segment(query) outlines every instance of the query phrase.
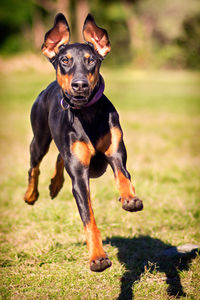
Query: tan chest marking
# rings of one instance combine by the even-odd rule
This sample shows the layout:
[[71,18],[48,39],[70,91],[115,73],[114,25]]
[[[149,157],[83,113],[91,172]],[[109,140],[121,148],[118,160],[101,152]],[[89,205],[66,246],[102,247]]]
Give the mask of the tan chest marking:
[[91,143],[88,143],[80,141],[77,141],[72,144],[72,151],[81,163],[82,164],[86,166],[89,166],[91,158],[95,153],[95,150]]
[[96,148],[97,148],[97,150],[102,152],[106,155],[110,156],[117,152],[122,136],[122,134],[121,130],[117,127],[113,127],[109,132],[98,140]]

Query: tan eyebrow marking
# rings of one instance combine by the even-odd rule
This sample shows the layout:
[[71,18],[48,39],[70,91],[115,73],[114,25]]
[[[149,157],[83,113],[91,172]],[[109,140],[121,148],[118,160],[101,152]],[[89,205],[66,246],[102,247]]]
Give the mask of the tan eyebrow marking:
[[90,56],[90,54],[88,53],[87,54],[86,52],[85,57],[87,60]]
[[70,54],[69,51],[66,55],[66,56],[68,59],[72,58],[71,52]]

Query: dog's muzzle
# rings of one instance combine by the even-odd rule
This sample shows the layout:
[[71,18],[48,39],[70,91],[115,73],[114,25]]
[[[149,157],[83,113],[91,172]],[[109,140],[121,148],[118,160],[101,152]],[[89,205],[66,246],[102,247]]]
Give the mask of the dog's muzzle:
[[[77,93],[75,94],[77,95],[71,95],[66,92],[63,92],[63,97],[60,102],[62,109],[65,110],[69,109],[70,107],[74,109],[80,109],[84,107],[88,107],[96,103],[102,96],[104,91],[105,85],[103,77],[100,75],[99,81],[99,85],[95,93],[90,96],[86,96],[81,93],[83,92]],[[78,80],[76,81],[74,80],[74,88],[78,91],[85,89],[85,93],[88,88],[88,94],[89,92],[89,88],[88,81],[86,84],[86,81],[82,80]]]
[[81,94],[86,95],[84,94],[89,94],[89,84],[87,80],[85,79],[73,79],[71,83],[71,85],[72,89],[75,94]]

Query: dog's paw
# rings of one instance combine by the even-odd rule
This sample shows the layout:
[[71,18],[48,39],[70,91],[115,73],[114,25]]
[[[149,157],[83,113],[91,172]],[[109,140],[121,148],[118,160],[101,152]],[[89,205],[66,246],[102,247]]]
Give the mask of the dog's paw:
[[62,187],[64,182],[64,178],[63,177],[59,178],[55,177],[51,179],[51,182],[49,186],[50,195],[51,199],[54,199],[58,194]]
[[101,272],[110,267],[111,267],[112,263],[109,259],[108,257],[102,257],[100,258],[99,258],[95,260],[93,260],[90,264],[90,270],[96,272]]
[[35,205],[34,204],[37,200],[39,196],[39,194],[38,190],[34,190],[31,194],[28,190],[25,194],[24,199],[24,200],[27,204],[31,205]]
[[121,198],[119,199],[122,203],[122,208],[127,211],[133,212],[140,211],[143,209],[143,203],[138,197],[134,197],[130,199],[126,198],[122,200]]

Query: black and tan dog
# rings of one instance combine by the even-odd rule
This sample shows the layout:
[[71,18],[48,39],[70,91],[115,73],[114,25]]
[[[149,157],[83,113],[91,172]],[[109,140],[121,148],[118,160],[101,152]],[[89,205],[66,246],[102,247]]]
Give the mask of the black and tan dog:
[[31,120],[34,136],[30,146],[31,166],[29,173],[29,183],[24,199],[29,204],[34,204],[39,195],[38,188],[39,165],[42,159],[47,152],[52,139],[54,140],[59,152],[56,164],[55,172],[50,185],[50,196],[54,199],[62,187],[64,180],[63,173],[64,167],[72,180],[72,191],[75,198],[84,227],[90,258],[90,269],[97,272],[102,271],[112,265],[103,249],[100,233],[96,225],[91,203],[90,195],[89,178],[99,177],[104,173],[109,163],[113,170],[116,183],[120,193],[120,199],[123,209],[132,212],[142,210],[143,206],[142,202],[135,194],[135,190],[130,180],[130,175],[126,169],[127,156],[118,114],[114,107],[104,94],[104,81],[99,72],[101,62],[111,50],[109,39],[106,31],[96,25],[92,16],[88,14],[83,27],[83,36],[86,43],[69,44],[70,36],[69,26],[63,14],[57,14],[53,28],[46,33],[42,51],[49,59],[56,71],[57,80],[53,82],[39,95],[32,108],[31,115]]

